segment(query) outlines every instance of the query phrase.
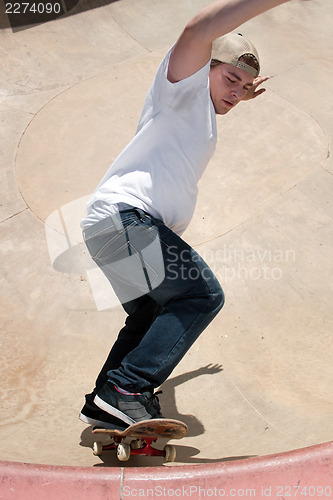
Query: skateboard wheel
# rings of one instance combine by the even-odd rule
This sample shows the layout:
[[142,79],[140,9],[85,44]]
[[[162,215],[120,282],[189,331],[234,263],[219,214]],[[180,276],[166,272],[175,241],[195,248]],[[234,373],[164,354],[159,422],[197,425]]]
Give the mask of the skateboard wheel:
[[93,445],[93,454],[96,456],[98,456],[102,454],[102,450],[103,446],[101,442],[94,442]]
[[130,444],[130,448],[133,450],[142,448],[141,447],[141,441],[137,439],[133,440],[132,440]]
[[126,443],[120,443],[117,447],[117,456],[118,460],[122,461],[126,461],[129,460],[131,451],[130,445]]
[[164,447],[165,457],[165,462],[174,462],[176,458],[176,448],[172,445],[167,445]]

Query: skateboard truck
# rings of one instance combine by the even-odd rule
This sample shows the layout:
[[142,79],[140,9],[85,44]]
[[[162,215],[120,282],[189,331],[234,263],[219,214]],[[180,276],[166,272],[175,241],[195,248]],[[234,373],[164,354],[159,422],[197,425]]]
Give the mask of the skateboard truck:
[[118,461],[127,461],[132,456],[144,455],[145,456],[159,456],[164,457],[164,462],[174,462],[176,458],[176,450],[175,446],[168,444],[161,450],[154,447],[151,445],[158,440],[157,439],[151,438],[145,438],[141,440],[132,440],[131,443],[121,442],[122,438],[118,439],[116,438],[114,442],[103,445],[100,441],[94,442],[93,449],[93,454],[97,456],[101,455],[103,451],[116,450]]
[[[124,430],[94,428],[93,434],[106,434],[113,440],[109,443],[105,444],[99,441],[94,442],[93,449],[93,454],[97,456],[108,450],[116,450],[118,460],[123,461],[127,461],[132,456],[144,455],[147,456],[157,456],[164,457],[164,462],[174,462],[176,458],[176,450],[175,446],[168,444],[161,450],[151,446],[159,438],[172,438],[179,439],[185,436],[187,432],[187,426],[182,422],[176,420],[158,419],[154,419],[146,421],[139,422],[130,426]],[[129,443],[123,440],[131,437],[135,438]]]

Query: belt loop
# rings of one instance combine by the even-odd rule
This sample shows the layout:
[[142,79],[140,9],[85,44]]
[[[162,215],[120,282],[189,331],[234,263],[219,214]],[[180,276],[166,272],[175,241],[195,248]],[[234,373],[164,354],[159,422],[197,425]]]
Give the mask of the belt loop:
[[144,211],[138,208],[134,208],[134,211],[141,222],[145,222],[144,215]]

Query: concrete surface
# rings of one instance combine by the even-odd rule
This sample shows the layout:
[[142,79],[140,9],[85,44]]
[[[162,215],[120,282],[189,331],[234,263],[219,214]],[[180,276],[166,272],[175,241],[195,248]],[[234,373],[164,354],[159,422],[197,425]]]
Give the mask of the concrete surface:
[[[218,276],[226,294],[226,307],[188,353],[162,388],[161,403],[164,415],[184,420],[190,427],[189,435],[178,444],[178,464],[212,463],[285,452],[333,440],[332,371],[332,267],[332,215],[333,164],[330,155],[332,136],[332,0],[292,1],[244,25],[241,31],[253,39],[261,54],[262,73],[272,75],[265,94],[254,102],[242,104],[226,117],[218,117],[219,139],[216,154],[200,183],[200,193],[195,216],[184,237],[205,257]],[[119,465],[111,452],[100,459],[91,455],[91,431],[78,420],[78,414],[108,351],[124,321],[124,312],[105,291],[83,248],[78,223],[84,212],[84,202],[117,154],[133,136],[143,100],[161,58],[176,39],[185,23],[206,1],[153,0],[102,2],[82,1],[62,18],[12,31],[1,4],[0,63],[2,76],[0,96],[1,130],[0,240],[1,262],[1,386],[0,459],[45,464],[87,466]],[[159,459],[133,459],[124,467],[160,465]],[[96,293],[101,285],[102,297]]]

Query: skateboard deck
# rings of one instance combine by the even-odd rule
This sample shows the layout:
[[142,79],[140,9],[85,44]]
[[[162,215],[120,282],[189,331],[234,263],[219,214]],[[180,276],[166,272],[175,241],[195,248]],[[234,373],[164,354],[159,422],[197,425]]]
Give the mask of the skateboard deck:
[[[176,454],[176,448],[172,445],[166,445],[162,451],[151,446],[158,438],[173,439],[182,439],[186,434],[188,429],[185,423],[172,419],[152,419],[135,423],[123,430],[115,429],[94,428],[93,434],[102,435],[107,435],[112,439],[111,443],[103,445],[101,442],[95,441],[93,448],[93,454],[100,455],[103,451],[110,450],[116,450],[119,461],[126,461],[133,455],[159,456],[163,456],[166,462],[171,462],[175,460]],[[134,438],[130,443],[126,442],[126,438]]]

